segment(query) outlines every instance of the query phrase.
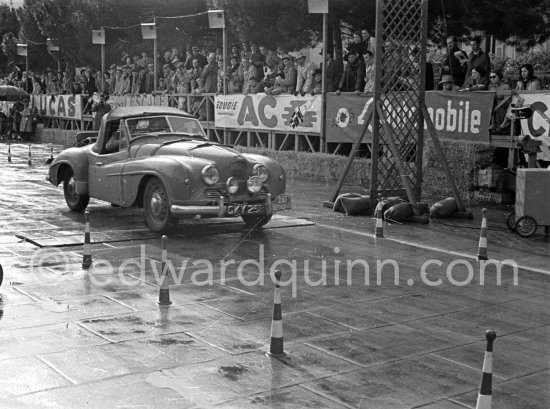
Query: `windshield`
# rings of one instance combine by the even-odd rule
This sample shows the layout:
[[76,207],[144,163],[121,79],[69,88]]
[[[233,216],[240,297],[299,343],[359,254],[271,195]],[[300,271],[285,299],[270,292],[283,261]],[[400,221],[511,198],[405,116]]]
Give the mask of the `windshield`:
[[200,124],[197,119],[177,116],[160,115],[156,116],[151,116],[135,118],[131,118],[126,121],[131,140],[136,137],[154,133],[184,134],[188,136],[201,138],[205,137],[204,132]]

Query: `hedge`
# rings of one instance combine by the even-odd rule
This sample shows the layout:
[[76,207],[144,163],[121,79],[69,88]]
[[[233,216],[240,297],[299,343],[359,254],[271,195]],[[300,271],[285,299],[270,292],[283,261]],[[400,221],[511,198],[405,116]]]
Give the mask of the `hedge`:
[[[243,152],[257,153],[270,157],[278,161],[286,169],[288,179],[303,178],[333,183],[337,182],[348,160],[345,156],[321,153],[315,153],[288,151],[279,151],[263,148],[249,148],[240,146],[236,148]],[[461,195],[465,198],[473,182],[476,169],[490,166],[495,148],[484,144],[450,140],[441,140],[450,170]],[[423,171],[424,175],[422,188],[423,196],[452,196],[452,191],[446,178],[441,161],[438,157],[431,141],[426,139],[424,151]],[[370,174],[370,159],[361,158],[355,159],[345,180],[346,184],[368,187]]]

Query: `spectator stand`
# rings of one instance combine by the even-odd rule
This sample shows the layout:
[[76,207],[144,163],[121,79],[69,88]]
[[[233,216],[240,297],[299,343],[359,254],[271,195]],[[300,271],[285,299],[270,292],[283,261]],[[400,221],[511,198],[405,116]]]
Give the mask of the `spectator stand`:
[[[213,111],[206,109],[207,105],[214,103],[215,94],[166,94],[162,96],[145,95],[140,97],[111,97],[118,98],[116,105],[171,105],[187,111],[199,118],[210,140],[230,145],[278,150],[278,151],[289,150],[309,152],[322,152],[320,133],[298,131],[289,127],[287,131],[223,127],[216,125]],[[326,121],[328,152],[345,155],[349,154],[353,143],[353,135],[357,135],[360,129],[363,108],[373,94],[342,93],[340,97],[328,92],[326,97],[328,108]],[[40,130],[44,142],[62,143],[67,146],[72,146],[75,131],[87,131],[93,129],[93,116],[87,112],[85,99],[78,95],[80,108],[74,110],[82,113],[71,117],[65,117],[49,112],[47,100],[40,102],[33,96],[33,106],[37,106],[45,128]],[[509,149],[511,153],[508,158],[514,158],[518,140],[515,134],[519,129],[505,134],[491,134],[486,130],[474,136],[477,142]],[[372,135],[369,131],[365,136],[358,153],[361,157],[372,157]],[[511,102],[515,91],[503,91],[504,99],[493,107],[493,111]],[[522,94],[531,95],[542,103],[547,104],[544,100],[548,94],[544,91],[528,92],[522,90]],[[455,93],[475,100],[490,92]],[[75,98],[75,95],[61,95],[57,99]],[[336,122],[349,120],[349,124],[345,127]],[[341,139],[334,140],[332,135],[340,135]],[[455,138],[451,136],[445,136],[438,132],[440,137]],[[431,92],[427,92],[425,97],[429,99]],[[446,103],[440,103],[442,108],[446,108]],[[339,111],[343,106],[347,107],[345,111]],[[335,102],[341,104],[330,108]],[[348,131],[350,136],[346,140],[345,136]]]

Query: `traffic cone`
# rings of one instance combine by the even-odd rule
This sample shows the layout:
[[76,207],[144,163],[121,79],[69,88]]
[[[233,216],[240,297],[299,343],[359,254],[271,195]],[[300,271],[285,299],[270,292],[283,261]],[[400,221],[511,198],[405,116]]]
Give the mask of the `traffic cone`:
[[270,348],[268,355],[278,358],[284,356],[285,354],[283,346],[283,333],[282,316],[281,301],[280,286],[279,284],[281,276],[281,271],[275,271],[275,285],[274,298],[273,315],[271,329],[271,337]]
[[382,238],[384,237],[383,232],[383,208],[380,200],[377,205],[375,210],[376,216],[375,238]]
[[487,228],[486,211],[487,211],[484,207],[482,210],[482,220],[480,236],[477,256],[478,260],[488,260],[487,249]]
[[496,337],[496,331],[492,330],[488,330],[486,333],[487,344],[484,358],[480,388],[475,409],[492,409],[492,360],[493,342]]
[[92,265],[91,245],[90,234],[89,211],[85,211],[85,233],[84,248],[83,255],[82,268],[87,269]]
[[167,252],[166,248],[167,242],[167,236],[163,235],[161,239],[162,243],[162,249],[161,272],[162,276],[161,280],[161,287],[160,287],[158,304],[161,306],[167,306],[172,304],[170,299],[169,288],[169,281],[167,267],[166,268],[167,260]]
[[11,146],[11,142],[9,142],[8,145],[8,163],[12,163]]
[[50,149],[51,154],[49,159],[46,160],[46,164],[50,164],[52,163],[54,159],[53,154],[53,146],[51,146]]
[[31,146],[29,143],[28,152],[28,166],[31,167],[32,165],[31,147]]

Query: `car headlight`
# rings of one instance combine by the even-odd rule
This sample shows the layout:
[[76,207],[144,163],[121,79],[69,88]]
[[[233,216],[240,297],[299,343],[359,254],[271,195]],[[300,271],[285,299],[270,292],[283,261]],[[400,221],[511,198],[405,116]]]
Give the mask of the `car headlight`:
[[239,187],[239,181],[234,177],[230,177],[227,181],[226,183],[227,189],[230,194],[234,194],[238,191]]
[[253,175],[259,177],[261,182],[264,183],[268,179],[269,175],[268,171],[266,166],[262,164],[255,164],[253,168]]
[[201,172],[202,178],[205,183],[209,185],[213,185],[217,183],[219,180],[219,172],[215,165],[209,164],[211,165],[206,165],[202,170]]
[[251,176],[247,181],[247,189],[252,193],[259,193],[262,187],[262,182],[258,176]]

